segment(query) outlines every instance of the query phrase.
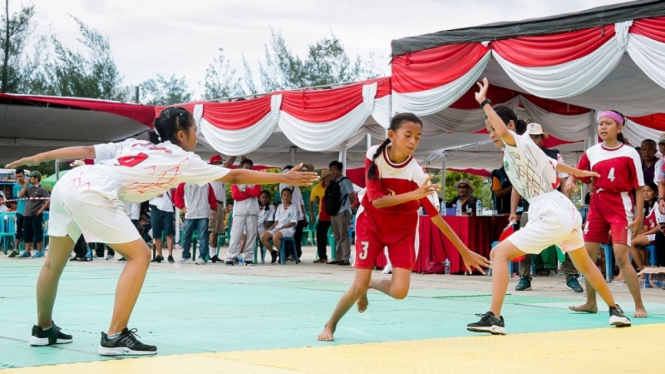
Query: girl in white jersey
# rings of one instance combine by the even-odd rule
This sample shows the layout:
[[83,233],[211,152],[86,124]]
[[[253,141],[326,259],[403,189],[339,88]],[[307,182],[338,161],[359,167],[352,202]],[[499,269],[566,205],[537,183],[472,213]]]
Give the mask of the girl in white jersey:
[[98,352],[103,355],[144,355],[157,353],[157,347],[144,344],[136,339],[135,329],[129,330],[127,325],[142,286],[150,260],[150,251],[124,210],[123,203],[138,203],[159,195],[182,182],[195,182],[202,185],[213,180],[236,184],[287,183],[295,185],[309,185],[318,179],[315,173],[299,173],[300,166],[287,174],[272,174],[240,169],[230,170],[219,166],[209,165],[193,152],[197,142],[197,127],[192,115],[185,108],[171,107],[164,110],[154,122],[155,132],[151,132],[150,141],[131,139],[118,143],[63,148],[27,157],[11,163],[7,167],[14,168],[20,165],[35,165],[45,161],[59,159],[95,159],[100,163],[90,166],[82,166],[71,171],[57,183],[51,196],[51,207],[49,227],[50,250],[40,273],[37,285],[38,323],[33,327],[30,345],[41,346],[72,342],[72,336],[63,333],[52,321],[52,313],[60,277],[76,241],[83,232],[88,241],[105,243],[123,256],[127,261],[118,281],[111,324],[107,332],[103,332]]
[[520,136],[509,130],[494,110],[486,96],[489,85],[485,77],[482,83],[478,83],[480,91],[475,94],[476,99],[487,115],[486,125],[490,138],[499,149],[505,144],[503,161],[506,172],[513,186],[521,196],[529,200],[529,224],[509,237],[491,251],[492,273],[492,299],[489,311],[480,315],[480,321],[466,325],[468,330],[476,332],[486,332],[503,335],[506,331],[501,311],[509,280],[508,262],[514,258],[528,253],[537,254],[549,246],[557,244],[568,253],[576,267],[599,293],[609,306],[610,324],[618,326],[630,326],[630,321],[616,304],[602,275],[585,250],[581,224],[582,220],[578,211],[566,196],[555,189],[558,185],[557,171],[579,176],[596,176],[594,172],[582,171],[551,159],[534,143],[528,135]]

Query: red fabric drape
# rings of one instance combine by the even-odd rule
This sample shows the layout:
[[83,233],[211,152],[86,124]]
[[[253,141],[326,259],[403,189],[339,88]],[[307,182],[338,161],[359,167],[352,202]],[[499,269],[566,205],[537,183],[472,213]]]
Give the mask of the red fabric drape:
[[392,87],[395,92],[405,93],[423,91],[445,85],[468,73],[488,51],[488,48],[479,43],[462,43],[464,44],[447,45],[394,57],[392,63]]
[[216,127],[225,130],[238,130],[253,126],[268,114],[271,110],[271,94],[255,99],[224,103],[205,102],[204,107],[203,118]]
[[635,20],[629,31],[631,33],[637,35],[641,35],[660,42],[665,44],[665,17],[656,17],[658,18]]
[[607,25],[583,30],[538,36],[528,36],[496,41],[492,42],[492,49],[508,61],[523,67],[540,67],[558,65],[584,57],[595,51],[615,35],[614,25]]
[[665,113],[657,113],[655,114],[638,117],[627,117],[632,121],[646,127],[651,128],[656,130],[665,131]]

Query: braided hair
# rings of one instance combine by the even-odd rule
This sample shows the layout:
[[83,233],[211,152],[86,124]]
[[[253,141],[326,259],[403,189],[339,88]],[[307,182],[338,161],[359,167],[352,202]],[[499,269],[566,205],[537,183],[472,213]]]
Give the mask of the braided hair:
[[[419,124],[422,128],[422,123],[421,119],[412,113],[401,113],[394,116],[391,120],[389,130],[395,132],[401,127],[404,122],[411,122]],[[372,158],[372,162],[368,168],[367,177],[369,179],[378,179],[379,177],[377,171],[375,160],[385,149],[391,142],[389,138],[386,138],[383,142],[378,148]]]
[[149,132],[149,139],[154,144],[158,144],[165,141],[169,141],[174,144],[180,145],[176,136],[179,130],[187,132],[194,123],[193,115],[186,109],[181,107],[173,106],[164,109],[154,121],[154,130]]

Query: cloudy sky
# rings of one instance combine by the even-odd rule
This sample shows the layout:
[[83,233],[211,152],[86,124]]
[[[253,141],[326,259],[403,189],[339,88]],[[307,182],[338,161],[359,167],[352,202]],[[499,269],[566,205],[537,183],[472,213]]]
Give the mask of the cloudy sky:
[[243,54],[255,69],[270,37],[270,28],[281,31],[287,43],[295,53],[305,56],[308,45],[333,33],[340,39],[351,56],[374,54],[379,67],[387,74],[391,40],[436,31],[478,25],[492,22],[518,20],[576,11],[624,1],[602,0],[560,0],[554,1],[522,0],[262,0],[58,0],[10,0],[10,11],[30,2],[36,6],[36,34],[54,33],[69,46],[77,46],[78,27],[69,15],[77,17],[109,38],[114,57],[127,85],[134,85],[160,74],[166,76],[185,76],[190,88],[200,96],[206,68],[217,55],[217,49],[222,46],[234,66],[240,67]]

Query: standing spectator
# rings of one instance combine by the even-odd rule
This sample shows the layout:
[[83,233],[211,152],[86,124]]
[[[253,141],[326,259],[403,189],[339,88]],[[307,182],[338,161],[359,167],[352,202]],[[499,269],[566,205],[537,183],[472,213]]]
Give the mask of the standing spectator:
[[155,258],[151,261],[159,263],[164,260],[163,253],[163,248],[164,244],[162,240],[163,235],[166,239],[166,245],[169,253],[168,258],[168,263],[174,263],[173,252],[175,228],[174,226],[175,218],[171,190],[167,190],[164,194],[160,195],[149,200],[152,229],[156,253]]
[[318,206],[318,219],[316,225],[316,237],[318,256],[319,258],[313,262],[316,263],[327,263],[328,258],[327,255],[327,238],[329,229],[331,225],[331,217],[326,214],[324,207],[324,199],[326,186],[331,182],[332,176],[329,170],[324,170],[321,174],[321,183],[313,187],[310,195],[310,199],[309,203],[310,207],[310,213],[314,216],[314,202],[316,202]]
[[[233,266],[240,252],[243,234],[246,234],[242,254],[244,263],[249,266],[253,266],[254,245],[256,241],[259,209],[258,198],[261,193],[261,186],[252,184],[240,184],[231,186],[232,196],[235,202],[233,209],[233,218],[231,223],[230,240],[225,264]],[[253,162],[249,159],[243,159],[240,163],[240,168],[250,170],[253,168]]]
[[[219,181],[210,181],[217,203],[216,216],[211,215],[209,222],[210,241],[209,242],[211,258],[211,262],[223,261],[218,257],[217,250],[218,234],[224,234],[226,227],[226,222],[225,218],[226,206],[226,184]],[[210,158],[209,164],[214,165],[220,165],[225,168],[230,168],[236,160],[235,156],[230,157],[224,164],[221,155],[215,155]]]
[[644,182],[647,183],[654,181],[654,176],[656,163],[658,162],[658,158],[656,156],[656,142],[651,139],[646,139],[641,142],[640,153],[641,157],[642,167],[644,178]]
[[[295,232],[293,236],[295,242],[298,259],[302,257],[302,239],[304,227],[308,224],[308,219],[305,208],[304,201],[300,187],[292,186],[282,183],[279,186],[280,196],[283,189],[287,188],[291,190],[292,194],[291,204],[293,205],[298,213],[297,216],[298,222],[295,228]],[[291,165],[287,165],[282,169],[283,173],[287,173],[294,167]],[[301,170],[313,170],[313,167],[309,166],[305,166]]]
[[470,211],[475,213],[477,198],[473,197],[472,194],[474,190],[470,182],[466,179],[462,179],[454,184],[454,188],[457,190],[458,196],[450,200],[447,204],[447,208],[454,208],[459,200],[462,206],[461,205],[462,215],[464,215]]
[[174,204],[185,213],[184,227],[183,232],[183,248],[182,259],[178,262],[183,263],[188,262],[191,258],[190,249],[193,233],[195,229],[199,231],[199,257],[196,261],[196,265],[205,265],[208,252],[208,245],[209,235],[208,228],[209,218],[211,214],[216,215],[217,203],[213,190],[209,183],[199,186],[197,183],[188,182],[179,184],[174,195]]
[[513,187],[505,171],[503,165],[500,169],[496,169],[491,172],[492,188],[492,196],[494,207],[498,214],[510,214],[510,205],[511,195]]
[[[24,224],[24,218],[23,214],[26,203],[26,200],[20,198],[18,201],[16,213],[16,234],[14,242],[14,249],[9,255],[9,257],[16,257],[18,254],[18,249],[20,241],[25,239],[23,238]],[[13,186],[12,193],[13,197],[19,199],[20,191],[27,185],[27,181],[25,179],[25,173],[24,169],[17,169],[15,173],[17,183]]]
[[43,256],[42,250],[43,244],[43,218],[42,214],[44,210],[48,208],[50,204],[50,193],[40,184],[41,180],[41,173],[37,171],[33,171],[30,175],[29,181],[22,189],[18,195],[22,198],[27,197],[23,215],[24,217],[24,230],[25,252],[18,256],[24,258],[30,257],[31,244],[35,241],[37,248],[37,252],[33,257],[38,258]]
[[343,165],[340,161],[334,161],[329,164],[329,169],[332,176],[332,180],[326,188],[325,197],[325,201],[326,213],[330,215],[333,232],[337,247],[337,249],[334,260],[327,263],[345,266],[350,265],[350,240],[348,230],[352,215],[351,206],[355,201],[355,194],[353,190],[353,185],[349,179],[342,175]]

